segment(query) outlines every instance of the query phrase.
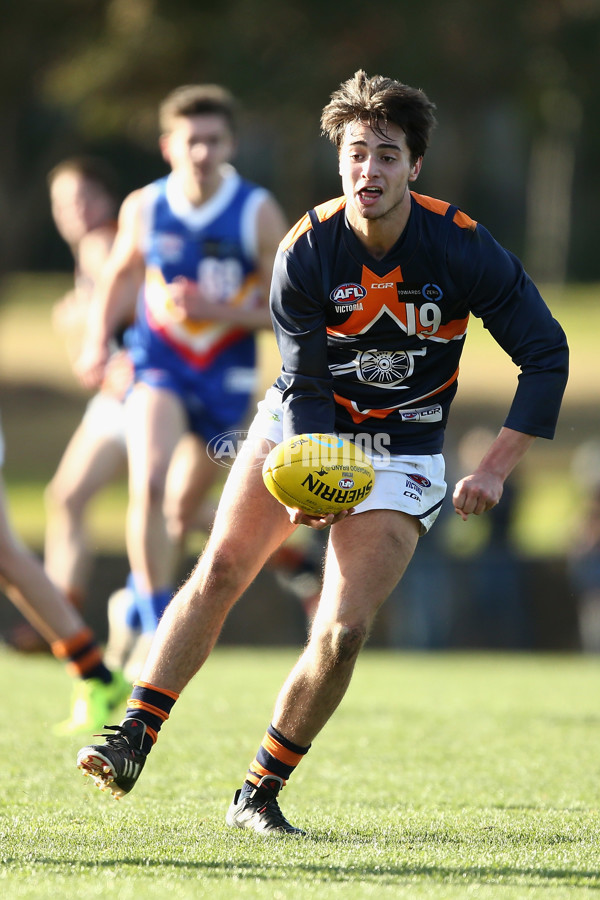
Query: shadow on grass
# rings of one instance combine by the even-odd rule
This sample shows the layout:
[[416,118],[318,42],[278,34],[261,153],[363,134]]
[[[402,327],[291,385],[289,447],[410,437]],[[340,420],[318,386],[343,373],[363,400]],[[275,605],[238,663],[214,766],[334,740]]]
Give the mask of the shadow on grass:
[[219,861],[186,861],[178,859],[160,859],[117,857],[95,861],[28,855],[27,860],[4,856],[3,863],[7,868],[12,864],[17,868],[33,868],[43,866],[48,876],[66,870],[71,877],[86,870],[106,870],[118,868],[121,874],[157,877],[157,871],[175,870],[180,873],[188,871],[191,876],[244,879],[260,881],[356,883],[369,883],[387,886],[419,878],[438,883],[482,884],[481,883],[530,886],[559,886],[600,888],[600,872],[565,868],[539,868],[503,865],[495,866],[457,866],[405,863],[392,865],[330,864],[315,862],[300,863],[294,859],[284,863]]

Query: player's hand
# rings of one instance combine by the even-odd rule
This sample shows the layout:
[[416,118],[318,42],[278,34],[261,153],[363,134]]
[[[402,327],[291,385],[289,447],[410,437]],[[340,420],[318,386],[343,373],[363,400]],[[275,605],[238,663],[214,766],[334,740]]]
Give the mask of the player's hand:
[[320,516],[308,514],[301,509],[286,507],[291,523],[295,525],[305,525],[316,530],[322,530],[341,521],[354,512],[354,508],[341,510],[339,513]]
[[172,304],[173,317],[179,321],[188,319],[201,320],[214,318],[215,304],[209,302],[200,290],[198,283],[182,276],[178,276],[168,284],[169,293]]
[[455,487],[452,499],[455,511],[465,522],[470,514],[480,515],[497,505],[502,495],[503,489],[503,479],[493,473],[476,471],[476,472],[460,480]]
[[84,343],[82,350],[74,365],[74,371],[84,387],[91,390],[96,389],[101,383],[104,377],[108,360],[110,354],[108,345],[89,341]]
[[119,400],[123,400],[133,381],[134,373],[134,369],[132,361],[126,350],[119,350],[111,355],[107,362],[102,383],[102,391],[111,395]]

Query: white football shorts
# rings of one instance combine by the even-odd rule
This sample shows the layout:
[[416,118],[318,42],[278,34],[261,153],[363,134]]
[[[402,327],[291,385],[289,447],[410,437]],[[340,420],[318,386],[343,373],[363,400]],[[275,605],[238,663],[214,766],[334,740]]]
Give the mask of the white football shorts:
[[89,433],[98,438],[112,439],[121,443],[126,447],[126,427],[127,419],[125,407],[125,402],[106,392],[100,391],[91,398],[86,407],[82,420],[83,425]]
[[[369,496],[357,506],[355,514],[375,509],[390,509],[402,511],[420,520],[421,534],[425,534],[431,527],[438,515],[447,490],[445,479],[445,462],[442,454],[428,455],[396,455],[383,452],[371,452],[368,447],[360,445],[375,469],[375,484]],[[259,442],[265,438],[277,444],[283,440],[283,414],[280,391],[270,387],[257,407],[257,412],[248,430],[248,439]]]

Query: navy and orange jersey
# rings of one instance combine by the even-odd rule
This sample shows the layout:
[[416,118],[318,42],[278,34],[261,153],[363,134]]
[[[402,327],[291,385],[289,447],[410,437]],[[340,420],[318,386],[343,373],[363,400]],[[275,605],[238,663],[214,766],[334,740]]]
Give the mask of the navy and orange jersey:
[[225,353],[231,358],[231,348],[244,346],[245,359],[254,345],[254,335],[239,326],[221,322],[192,319],[181,320],[175,314],[168,286],[178,276],[197,283],[204,297],[211,303],[250,308],[260,303],[260,285],[258,252],[257,213],[267,194],[265,189],[245,180],[232,167],[228,167],[222,183],[215,195],[205,204],[195,207],[188,201],[177,178],[172,174],[154,182],[146,188],[142,245],[146,268],[145,284],[140,296],[132,346],[138,355],[143,351],[148,365],[204,371]]
[[519,432],[552,439],[568,374],[568,349],[565,336],[518,259],[498,244],[484,227],[447,202],[412,193],[410,217],[400,238],[381,261],[372,257],[346,222],[344,197],[333,200],[308,212],[281,242],[276,259],[270,299],[272,318],[282,360],[281,373],[274,385],[283,393],[285,437],[305,432],[336,432],[351,435],[385,435],[389,452],[427,454],[441,452],[449,409],[457,389],[459,365],[471,313],[481,318],[485,327],[521,370],[515,396],[504,425]]

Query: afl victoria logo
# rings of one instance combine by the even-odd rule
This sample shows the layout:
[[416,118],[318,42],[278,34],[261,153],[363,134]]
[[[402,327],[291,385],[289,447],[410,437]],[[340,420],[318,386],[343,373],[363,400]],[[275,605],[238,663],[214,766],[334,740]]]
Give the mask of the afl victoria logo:
[[431,481],[424,476],[418,473],[409,473],[407,477],[421,486],[426,488],[431,487]]
[[339,303],[346,304],[360,301],[366,296],[367,292],[363,286],[355,283],[347,283],[338,286],[331,291],[330,298],[334,303]]

